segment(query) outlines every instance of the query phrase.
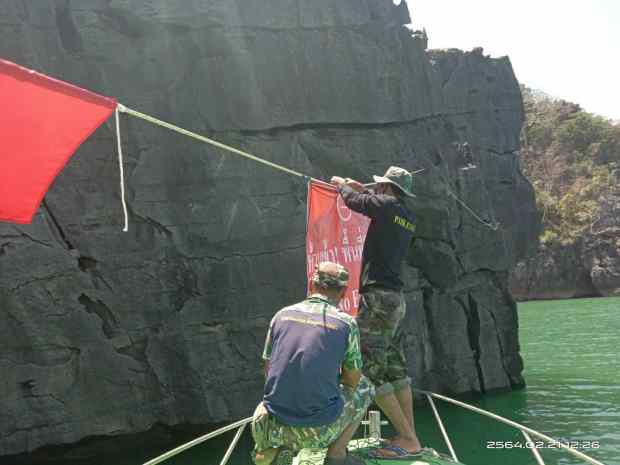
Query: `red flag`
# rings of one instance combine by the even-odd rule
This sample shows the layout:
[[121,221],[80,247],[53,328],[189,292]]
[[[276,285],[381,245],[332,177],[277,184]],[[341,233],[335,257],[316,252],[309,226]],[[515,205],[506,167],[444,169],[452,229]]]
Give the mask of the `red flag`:
[[0,114],[0,221],[19,223],[30,223],[50,185],[80,145],[109,117],[116,107],[116,100],[102,96],[22,67],[8,61],[0,60],[0,100],[2,107]]
[[331,185],[312,181],[309,185],[308,196],[307,231],[306,251],[307,255],[307,275],[309,281],[317,264],[323,261],[330,261],[338,263],[346,267],[350,273],[348,291],[340,304],[341,309],[353,315],[357,314],[359,295],[359,284],[363,247],[370,219],[349,209],[335,188]]

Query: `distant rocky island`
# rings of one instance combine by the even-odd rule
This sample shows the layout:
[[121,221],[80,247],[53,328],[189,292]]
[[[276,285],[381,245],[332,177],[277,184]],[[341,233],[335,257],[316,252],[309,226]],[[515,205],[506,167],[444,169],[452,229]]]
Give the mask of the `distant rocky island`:
[[577,104],[553,98],[543,93],[522,86],[526,120],[522,130],[521,158],[522,170],[534,186],[543,225],[539,248],[536,254],[518,263],[511,275],[510,285],[513,296],[520,300],[607,296],[620,296],[620,127],[618,123],[583,111]]

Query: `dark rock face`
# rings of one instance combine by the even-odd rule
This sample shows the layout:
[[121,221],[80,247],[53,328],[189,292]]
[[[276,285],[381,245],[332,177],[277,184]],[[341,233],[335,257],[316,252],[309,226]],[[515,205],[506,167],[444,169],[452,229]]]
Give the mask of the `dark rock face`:
[[585,231],[582,238],[574,244],[568,245],[542,246],[535,255],[518,263],[510,277],[510,288],[516,299],[521,300],[611,296],[620,296],[620,191],[601,199],[600,217],[589,230]]
[[[339,174],[365,180],[392,164],[426,171],[415,179],[421,232],[407,260],[408,349],[415,386],[446,392],[486,391],[522,385],[515,304],[507,289],[507,271],[534,246],[539,229],[532,188],[520,173],[517,150],[523,114],[519,89],[508,58],[490,59],[480,52],[430,51],[403,26],[410,21],[404,1],[397,7],[389,0],[256,1],[252,0],[54,0],[31,2],[7,0],[0,9],[0,56],[115,98],[125,104],[319,178]],[[140,121],[122,117],[131,220],[129,233],[122,233],[113,128],[105,125],[85,143],[57,180],[31,226],[0,225],[0,451],[0,455],[17,453],[53,443],[69,443],[91,435],[112,435],[145,430],[157,422],[168,424],[228,421],[250,414],[262,392],[260,354],[269,319],[280,308],[304,297],[305,184],[298,179],[252,163]],[[501,223],[497,232],[484,226],[447,194],[450,188],[486,221]],[[472,152],[463,157],[463,142]]]

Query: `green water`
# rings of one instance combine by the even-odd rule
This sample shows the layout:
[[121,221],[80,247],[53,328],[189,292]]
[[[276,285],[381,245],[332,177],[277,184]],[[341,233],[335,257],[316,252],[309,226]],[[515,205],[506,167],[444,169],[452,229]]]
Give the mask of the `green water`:
[[[528,302],[519,305],[520,338],[525,366],[526,390],[490,396],[470,402],[556,438],[577,443],[580,450],[607,465],[620,465],[620,298]],[[530,451],[524,448],[524,438],[512,429],[486,418],[441,404],[439,408],[460,460],[469,465],[531,465],[535,462]],[[168,463],[172,465],[217,465],[233,435],[232,433],[215,442],[210,442],[184,453]],[[416,412],[416,421],[419,435],[425,444],[446,451],[429,408],[419,408]],[[566,465],[584,463],[564,452],[546,448],[541,453],[547,465]],[[230,463],[234,465],[249,464],[250,438],[245,435]],[[510,450],[491,448],[512,443],[518,446]]]
[[[578,441],[582,451],[607,465],[620,465],[620,361],[618,356],[620,344],[620,298],[529,302],[519,305],[520,337],[525,367],[526,390],[490,396],[469,402],[556,438],[568,441]],[[525,446],[524,439],[519,432],[484,417],[440,403],[439,408],[460,461],[470,465],[532,465],[536,463],[530,451],[524,448],[500,449],[489,447],[513,443]],[[188,451],[165,463],[169,465],[218,465],[234,433],[230,433]],[[425,445],[447,452],[429,408],[417,408],[416,421],[419,436]],[[169,443],[145,448],[137,445],[134,456],[104,462],[117,465],[137,465],[170,448]],[[547,465],[568,465],[584,463],[566,453],[546,448],[541,453]],[[249,452],[252,446],[250,437],[246,432],[228,464],[235,465],[250,465]],[[586,441],[599,443],[599,448],[587,447]],[[177,438],[179,444],[189,438]]]

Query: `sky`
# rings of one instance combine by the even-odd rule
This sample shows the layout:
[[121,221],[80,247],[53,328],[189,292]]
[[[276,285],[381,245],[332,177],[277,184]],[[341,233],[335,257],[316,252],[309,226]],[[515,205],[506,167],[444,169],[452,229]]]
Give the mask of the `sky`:
[[[484,53],[496,57],[508,55],[519,82],[557,97],[580,104],[584,110],[620,121],[620,0],[407,0],[414,29],[426,28],[429,40],[429,48],[456,48],[467,50],[480,46],[484,48]],[[404,0],[393,0],[396,5]]]

